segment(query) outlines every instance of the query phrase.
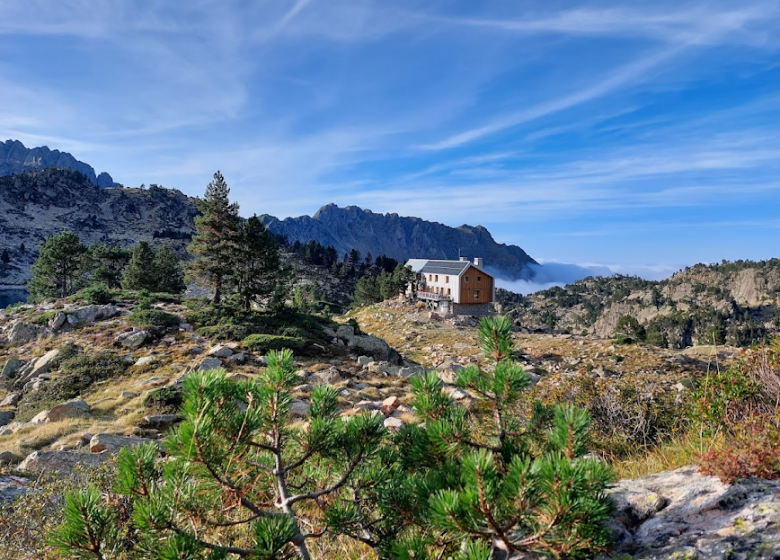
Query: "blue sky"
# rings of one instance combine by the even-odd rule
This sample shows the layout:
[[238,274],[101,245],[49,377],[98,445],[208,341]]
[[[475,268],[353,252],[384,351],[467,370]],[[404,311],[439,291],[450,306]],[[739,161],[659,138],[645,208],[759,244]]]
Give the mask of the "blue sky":
[[0,137],[67,150],[127,186],[156,183],[199,196],[216,169],[223,171],[244,214],[269,213],[279,216],[310,214],[328,201],[455,224],[485,224],[499,241],[518,244],[535,257],[547,261],[608,264],[614,270],[659,275],[683,265],[724,259],[777,257],[780,224],[780,5],[777,1],[597,2],[342,0],[193,1],[109,0],[1,0],[0,5]]

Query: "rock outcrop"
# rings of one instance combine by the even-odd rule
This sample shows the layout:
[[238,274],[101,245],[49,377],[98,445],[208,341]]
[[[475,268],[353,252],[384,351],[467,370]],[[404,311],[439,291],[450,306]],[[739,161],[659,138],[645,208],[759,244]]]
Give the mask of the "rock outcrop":
[[770,481],[754,478],[741,480],[729,485],[723,483],[717,478],[700,474],[694,465],[676,470],[619,482],[612,494],[617,504],[615,531],[619,544],[619,551],[630,553],[634,559],[657,560],[672,558],[706,560],[765,558],[777,558],[780,553],[780,481]]
[[56,150],[52,150],[45,146],[32,148],[26,148],[23,143],[17,140],[8,140],[0,143],[0,175],[11,175],[31,171],[37,171],[50,168],[71,169],[84,174],[91,183],[102,188],[119,186],[108,173],[104,172],[97,176],[94,169],[88,164],[78,160],[69,153]]
[[355,248],[364,255],[386,255],[402,262],[410,258],[449,259],[458,259],[459,254],[483,258],[485,263],[503,277],[510,279],[530,278],[534,275],[528,265],[537,263],[518,246],[497,243],[487,229],[481,226],[462,225],[456,228],[414,217],[402,217],[395,213],[379,214],[353,206],[340,208],[334,204],[328,204],[312,215],[280,220],[272,216],[263,216],[264,223],[274,233],[286,236],[290,243],[297,241],[305,243],[313,239],[325,246],[332,245],[341,255]]

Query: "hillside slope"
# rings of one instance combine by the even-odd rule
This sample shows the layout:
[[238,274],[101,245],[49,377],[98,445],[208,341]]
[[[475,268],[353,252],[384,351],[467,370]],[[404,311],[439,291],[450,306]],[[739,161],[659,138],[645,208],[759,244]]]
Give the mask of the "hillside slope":
[[502,310],[512,316],[518,325],[530,330],[579,333],[584,331],[599,337],[612,337],[620,318],[627,315],[633,316],[646,331],[649,340],[659,345],[681,348],[696,344],[723,343],[744,346],[760,340],[773,330],[780,328],[780,259],[758,262],[740,261],[709,265],[699,264],[680,271],[663,281],[648,281],[635,277],[622,276],[587,278],[569,285],[538,292],[525,297],[505,292],[499,293]]
[[63,231],[74,231],[86,243],[111,242],[127,248],[141,239],[168,245],[181,254],[194,229],[193,217],[198,213],[193,199],[178,191],[153,187],[146,190],[134,188],[101,188],[94,184],[81,172],[65,169],[48,169],[41,171],[0,177],[0,252],[7,251],[10,260],[7,264],[0,261],[0,285],[23,285],[31,278],[31,266],[37,256],[39,246],[47,237]]
[[402,262],[411,258],[456,259],[460,256],[483,257],[486,266],[496,270],[500,276],[510,279],[532,278],[533,273],[529,265],[537,263],[518,246],[497,243],[487,229],[481,226],[463,225],[455,228],[413,217],[402,217],[395,213],[379,214],[352,205],[342,208],[329,203],[313,215],[280,220],[272,216],[263,216],[264,222],[273,233],[286,236],[290,242],[315,240],[326,246],[332,245],[342,254],[352,249],[375,256],[383,254]]

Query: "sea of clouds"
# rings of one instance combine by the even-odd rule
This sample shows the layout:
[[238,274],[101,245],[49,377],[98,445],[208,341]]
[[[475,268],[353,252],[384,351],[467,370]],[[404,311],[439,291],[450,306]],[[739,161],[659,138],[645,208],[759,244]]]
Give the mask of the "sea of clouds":
[[572,283],[590,276],[602,276],[607,277],[617,274],[638,276],[648,280],[662,280],[684,267],[684,265],[670,264],[614,264],[584,263],[580,264],[545,261],[540,261],[539,265],[530,265],[534,272],[534,278],[530,280],[520,280],[512,281],[496,277],[496,287],[508,290],[525,295],[556,286],[561,286]]

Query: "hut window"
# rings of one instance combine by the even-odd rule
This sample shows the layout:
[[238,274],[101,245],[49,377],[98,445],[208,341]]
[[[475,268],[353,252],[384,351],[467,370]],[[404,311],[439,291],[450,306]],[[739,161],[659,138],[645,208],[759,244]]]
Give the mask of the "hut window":
[[474,290],[474,299],[475,301],[480,299],[480,290]]
[[435,275],[435,281],[438,282],[439,278],[438,280],[438,275]]
[[481,276],[477,276],[477,282],[481,282]]
[[445,276],[445,283],[449,283],[450,279],[449,281],[449,276]]

